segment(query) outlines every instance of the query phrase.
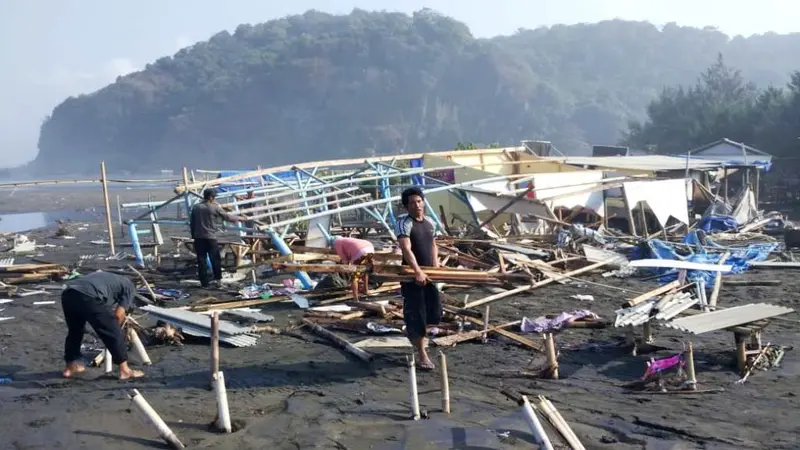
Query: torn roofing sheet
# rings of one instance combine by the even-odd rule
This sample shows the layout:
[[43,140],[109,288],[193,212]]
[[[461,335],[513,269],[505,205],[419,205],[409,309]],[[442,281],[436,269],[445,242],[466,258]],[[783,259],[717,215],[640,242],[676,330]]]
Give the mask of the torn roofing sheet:
[[[185,310],[163,308],[152,305],[148,305],[140,308],[150,314],[181,329],[183,333],[201,337],[211,337],[211,322],[208,316]],[[227,321],[221,320],[219,322],[220,341],[239,347],[251,346],[256,344],[259,336],[251,333],[249,327],[243,327]]]
[[633,210],[639,202],[645,202],[654,214],[662,227],[666,225],[670,216],[689,226],[687,190],[687,180],[681,179],[672,179],[668,180],[623,182],[625,197],[629,208]]
[[577,207],[587,208],[602,216],[603,212],[603,194],[602,190],[591,191],[592,188],[602,186],[604,175],[602,171],[580,171],[576,172],[561,172],[533,174],[534,198],[545,201],[551,208],[562,207],[573,209]]
[[[484,211],[496,211],[502,208],[514,200],[516,196],[509,194],[502,194],[482,189],[472,188],[462,188],[461,190],[468,194],[470,205],[476,213]],[[544,217],[553,218],[549,208],[540,202],[534,200],[524,199],[519,199],[504,211],[510,214],[533,215]]]

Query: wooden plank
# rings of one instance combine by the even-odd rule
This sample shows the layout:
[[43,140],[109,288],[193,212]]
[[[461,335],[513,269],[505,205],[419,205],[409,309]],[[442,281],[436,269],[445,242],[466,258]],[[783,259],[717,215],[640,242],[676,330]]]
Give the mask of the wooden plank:
[[464,308],[472,308],[523,293],[546,285],[555,282],[559,280],[573,277],[577,275],[591,271],[601,267],[609,263],[610,260],[600,262],[562,274],[534,283],[529,286],[525,286],[521,287],[497,294],[466,304]]
[[676,280],[645,293],[638,296],[628,301],[628,306],[634,306],[645,301],[649,299],[666,293],[674,289],[681,287],[681,283]]

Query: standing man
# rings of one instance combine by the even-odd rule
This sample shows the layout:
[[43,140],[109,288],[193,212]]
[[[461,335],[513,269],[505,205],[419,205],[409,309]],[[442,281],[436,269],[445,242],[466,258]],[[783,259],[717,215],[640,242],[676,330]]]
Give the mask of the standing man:
[[81,356],[81,345],[86,323],[89,323],[111,354],[113,363],[119,365],[119,379],[123,380],[145,376],[143,372],[131,369],[127,362],[127,345],[121,328],[126,318],[126,311],[132,307],[135,293],[135,286],[128,278],[111,273],[98,271],[70,281],[62,294],[62,308],[68,328],[68,333],[65,342],[65,352],[64,357],[66,365],[62,375],[67,378],[84,371],[85,367],[78,362]]
[[[217,230],[215,219],[221,219],[228,222],[238,222],[245,221],[245,218],[228,214],[216,201],[216,191],[211,188],[205,190],[203,194],[204,200],[193,207],[190,214],[190,228],[197,258],[198,274],[202,287],[209,287],[212,283],[217,286],[222,277],[221,268],[221,258],[216,236]],[[213,281],[209,279],[207,268],[207,257],[211,262]]]
[[[369,267],[372,263],[372,257],[375,252],[374,245],[370,242],[365,240],[346,237],[332,237],[332,246],[343,264],[365,265]],[[357,302],[360,294],[359,283],[363,283],[363,293],[369,296],[369,281],[368,270],[362,273],[357,272],[353,275],[351,283],[352,294]]]
[[439,324],[442,314],[442,307],[438,289],[423,271],[422,267],[438,267],[438,250],[435,244],[435,224],[424,213],[425,203],[423,191],[416,187],[410,187],[403,191],[401,201],[409,214],[398,217],[396,234],[403,257],[403,264],[411,267],[415,272],[414,282],[401,282],[401,293],[404,299],[403,313],[407,336],[418,353],[420,360],[420,368],[427,370],[436,368],[428,355],[426,348],[427,326]]

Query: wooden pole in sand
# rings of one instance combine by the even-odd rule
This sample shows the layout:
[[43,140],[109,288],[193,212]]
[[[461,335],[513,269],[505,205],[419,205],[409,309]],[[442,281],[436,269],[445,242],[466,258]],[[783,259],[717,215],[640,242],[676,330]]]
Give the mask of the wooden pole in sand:
[[738,333],[734,333],[735,340],[736,346],[737,364],[740,374],[743,374],[745,371],[747,362],[746,345],[746,340],[747,336],[743,334]]
[[211,322],[211,382],[212,386],[215,386],[215,382],[216,376],[219,371],[219,311],[213,311],[210,318]]
[[442,400],[442,408],[444,413],[449,414],[450,412],[450,397],[449,382],[446,357],[444,353],[441,351],[438,353],[440,354],[441,378]]
[[546,354],[548,363],[548,367],[551,379],[559,379],[558,366],[557,353],[555,347],[554,338],[552,333],[545,333],[544,337],[545,341]]
[[101,179],[107,225],[109,237],[110,251],[111,255],[116,254],[115,249],[113,230],[109,199],[106,171],[105,162],[101,160]]
[[697,390],[696,382],[697,383],[694,363],[693,352],[693,347],[691,342],[689,341],[687,351],[687,361],[686,361],[688,381],[690,384],[690,390]]
[[158,431],[159,436],[173,449],[182,449],[186,447],[184,445],[180,440],[152,407],[136,389],[132,389],[128,395],[139,410],[151,424],[155,426]]

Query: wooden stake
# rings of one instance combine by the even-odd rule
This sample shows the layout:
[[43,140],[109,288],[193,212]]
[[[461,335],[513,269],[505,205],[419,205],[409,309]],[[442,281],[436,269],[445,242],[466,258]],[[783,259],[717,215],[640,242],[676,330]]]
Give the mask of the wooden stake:
[[736,346],[737,364],[739,370],[742,375],[746,368],[747,357],[746,352],[746,336],[739,333],[734,334]]
[[139,337],[137,331],[132,327],[128,327],[128,336],[139,359],[144,365],[150,365],[152,364],[151,360],[148,355],[144,346]]
[[650,321],[648,321],[642,324],[642,343],[652,343],[653,341],[652,330],[652,325]]
[[546,354],[548,363],[548,367],[550,372],[550,377],[553,379],[559,379],[557,354],[555,346],[554,338],[552,333],[545,333],[544,337],[545,341]]
[[215,374],[215,389],[217,398],[218,414],[217,427],[227,433],[232,432],[231,421],[229,412],[229,408],[223,372],[220,371]]
[[440,351],[439,353],[440,357],[440,361],[442,398],[442,408],[444,413],[449,414],[450,412],[450,398],[449,381],[447,367],[446,355]]
[[129,393],[129,397],[139,410],[152,425],[156,427],[159,435],[172,449],[182,449],[186,447],[172,431],[169,427],[138,391],[137,389],[132,389]]
[[413,420],[418,420],[421,418],[418,394],[415,365],[415,360],[413,355],[408,359],[409,371],[410,393],[411,399],[412,412],[412,416]]
[[696,376],[693,355],[693,345],[689,341],[687,351],[687,362],[686,360],[688,381],[692,390],[697,390],[696,382]]
[[105,164],[104,161],[101,161],[101,179],[105,210],[109,237],[110,253],[112,255],[116,254],[115,249],[114,238],[112,224],[112,219],[111,215],[107,181]]
[[[716,272],[712,291],[711,296],[708,301],[709,306],[713,308],[717,305],[718,298],[720,291],[722,283],[722,272]],[[726,252],[720,259],[717,264],[722,266],[730,256],[730,252]]]
[[216,375],[219,371],[219,311],[213,311],[210,318],[211,322],[211,381],[213,387],[214,385]]

